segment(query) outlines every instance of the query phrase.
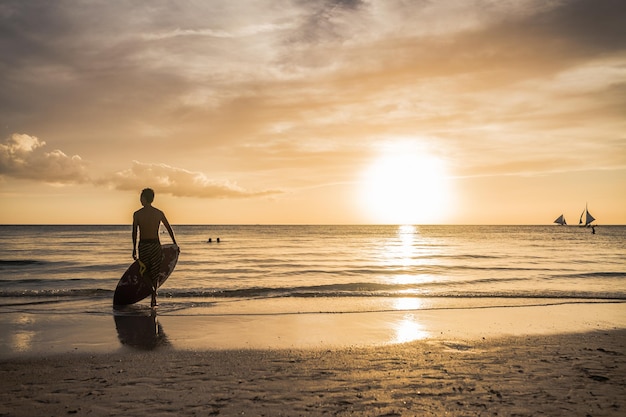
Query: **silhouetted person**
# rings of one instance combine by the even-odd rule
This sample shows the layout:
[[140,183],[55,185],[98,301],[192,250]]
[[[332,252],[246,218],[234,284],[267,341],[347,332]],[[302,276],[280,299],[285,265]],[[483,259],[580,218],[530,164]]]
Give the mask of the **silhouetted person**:
[[[157,280],[163,255],[158,233],[161,222],[165,226],[174,244],[176,244],[174,233],[164,213],[151,205],[154,199],[154,191],[148,187],[141,192],[140,200],[143,207],[134,213],[133,218],[132,236],[133,244],[133,258],[138,259],[145,267],[145,271],[141,274],[145,281],[150,287],[152,292],[151,307],[157,307],[157,290],[158,284]],[[139,232],[140,239],[137,247],[137,231]],[[137,258],[137,248],[139,253]]]

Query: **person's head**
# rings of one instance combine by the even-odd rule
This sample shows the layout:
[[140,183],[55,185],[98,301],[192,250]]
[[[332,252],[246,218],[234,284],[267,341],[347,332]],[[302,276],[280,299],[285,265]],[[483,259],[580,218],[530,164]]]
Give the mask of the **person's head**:
[[144,204],[151,204],[154,200],[154,191],[150,188],[146,188],[142,190],[140,199],[143,205]]

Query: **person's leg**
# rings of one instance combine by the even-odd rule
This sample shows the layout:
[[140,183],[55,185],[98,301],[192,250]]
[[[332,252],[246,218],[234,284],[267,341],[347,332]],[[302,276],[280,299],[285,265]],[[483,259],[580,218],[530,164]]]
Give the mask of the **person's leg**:
[[143,267],[142,266],[143,272],[141,276],[145,283],[151,290],[152,295],[151,296],[151,307],[155,307],[157,305],[156,300],[156,295],[155,281],[152,277],[154,276],[149,267],[147,267],[142,261]]
[[162,254],[160,244],[159,247],[159,256],[157,260],[156,258],[151,266],[150,276],[152,293],[151,307],[155,307],[159,304],[157,303],[158,285],[158,281],[160,269],[162,258]]
[[158,241],[140,242],[139,247],[139,260],[144,263],[146,269],[143,275],[145,281],[151,289],[152,294],[151,301],[151,307],[157,307],[157,295],[158,279],[162,257],[162,251],[160,243]]

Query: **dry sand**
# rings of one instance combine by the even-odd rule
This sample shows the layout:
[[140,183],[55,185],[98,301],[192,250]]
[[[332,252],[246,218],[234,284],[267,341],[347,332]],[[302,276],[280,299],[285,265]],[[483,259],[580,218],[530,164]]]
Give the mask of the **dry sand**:
[[381,347],[295,350],[237,350],[193,351],[166,349],[151,351],[124,350],[105,354],[63,354],[46,357],[6,359],[0,361],[0,416],[105,416],[213,415],[286,416],[476,416],[626,416],[626,330],[548,336],[542,335],[460,341],[430,340]]

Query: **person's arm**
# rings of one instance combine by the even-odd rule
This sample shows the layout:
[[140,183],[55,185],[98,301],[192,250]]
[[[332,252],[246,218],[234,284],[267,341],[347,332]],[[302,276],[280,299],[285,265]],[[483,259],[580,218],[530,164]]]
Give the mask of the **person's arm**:
[[132,236],[133,248],[132,255],[133,259],[137,260],[137,236],[138,222],[135,214],[134,216],[133,214]]
[[176,245],[177,245],[173,230],[170,225],[164,213],[163,212],[162,221],[162,222],[166,228],[171,238],[172,242]]

